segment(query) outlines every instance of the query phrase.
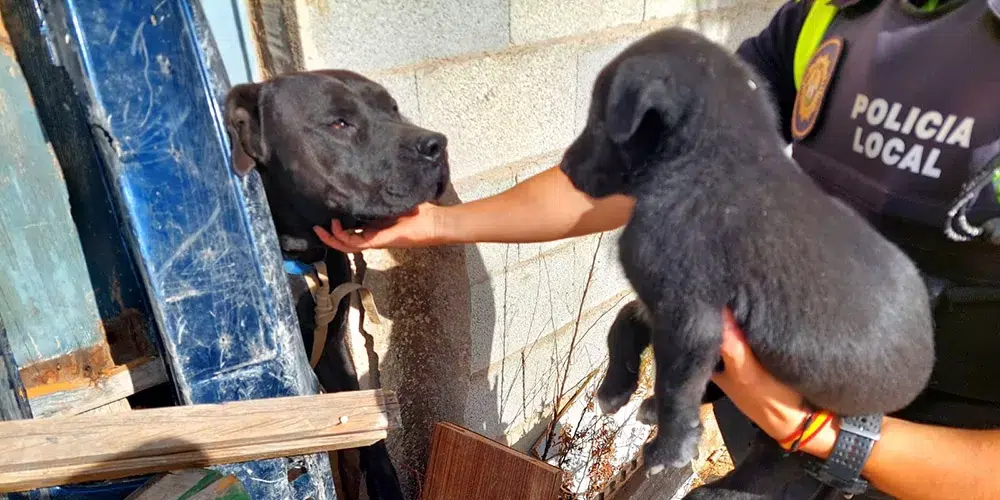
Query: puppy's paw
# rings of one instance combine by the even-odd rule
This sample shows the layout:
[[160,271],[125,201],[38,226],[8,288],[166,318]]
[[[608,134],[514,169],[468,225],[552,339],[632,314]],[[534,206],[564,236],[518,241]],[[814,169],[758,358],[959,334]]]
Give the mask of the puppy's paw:
[[627,403],[636,389],[635,385],[621,381],[622,377],[617,377],[609,370],[596,392],[596,399],[603,414],[615,414]]
[[655,396],[645,399],[641,404],[636,415],[636,420],[643,424],[652,426],[657,424],[657,414]]
[[681,468],[691,463],[698,455],[698,446],[702,432],[702,425],[696,417],[692,422],[684,420],[674,420],[668,428],[660,427],[655,438],[645,445],[643,452],[648,475],[655,475],[663,471],[666,467]]
[[620,393],[614,394],[608,394],[599,389],[597,393],[597,402],[602,414],[611,415],[616,413],[629,401],[631,394],[624,394]]

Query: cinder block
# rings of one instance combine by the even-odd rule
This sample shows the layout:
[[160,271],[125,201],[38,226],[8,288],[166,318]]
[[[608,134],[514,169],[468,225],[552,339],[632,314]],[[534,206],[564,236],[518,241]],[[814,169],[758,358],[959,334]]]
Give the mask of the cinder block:
[[624,50],[629,44],[645,35],[645,31],[635,33],[630,37],[603,45],[587,47],[578,54],[578,65],[576,101],[576,111],[574,125],[574,133],[579,134],[586,122],[591,100],[592,90],[598,74],[602,68]]
[[700,8],[683,9],[685,3],[696,7],[697,0],[649,0],[647,11],[652,8],[671,13],[653,17],[677,17],[636,27],[635,32],[607,44],[591,46],[581,50],[578,57],[577,94],[574,133],[578,134],[585,125],[590,106],[592,89],[598,73],[609,62],[633,42],[654,31],[670,25],[677,25],[696,30],[733,50],[746,38],[757,34],[768,22],[782,0],[762,0],[750,2],[738,2],[734,0],[703,0]]
[[437,68],[417,71],[417,81],[423,124],[448,134],[453,176],[457,179],[565,147],[572,136],[576,78],[576,60],[573,48],[566,46],[551,46],[532,50],[522,50],[488,55],[480,58],[443,64]]
[[[473,306],[470,329],[470,370],[475,371],[497,362],[552,335],[555,331],[575,321],[582,304],[585,311],[631,290],[616,257],[616,246],[606,239],[598,249],[596,236],[574,239],[572,243],[511,267],[504,273],[495,273],[492,279],[472,286]],[[594,269],[587,295],[583,295],[592,263]]]
[[737,48],[742,41],[749,37],[757,35],[770,21],[774,14],[781,5],[785,3],[785,0],[756,0],[752,2],[732,2],[733,6],[719,10],[704,16],[701,26],[702,33],[733,50]]
[[719,8],[728,7],[743,4],[748,4],[752,5],[757,2],[742,0],[645,0],[645,20],[656,19],[694,12],[703,12]]
[[416,124],[420,125],[422,120],[420,114],[419,104],[417,95],[416,78],[414,71],[407,71],[409,72],[366,75],[371,79],[379,83],[395,98],[402,114]]
[[[742,2],[735,0],[647,0],[647,20],[661,18],[668,24],[679,25],[696,30],[731,49],[735,49],[745,38],[755,35],[765,27],[779,7],[783,4],[786,0],[758,0]],[[697,8],[692,8],[692,4],[696,4]]]
[[598,369],[607,356],[606,333],[618,311],[607,312],[608,305],[602,305],[585,311],[571,358],[567,364],[567,357],[574,330],[572,325],[566,325],[553,335],[471,375],[471,387],[486,389],[482,391],[470,391],[465,414],[466,425],[473,426],[486,435],[503,442],[512,443],[520,441],[525,432],[551,415],[557,394],[565,377],[566,382],[563,388],[566,397],[592,370]]
[[644,0],[511,0],[510,11],[510,35],[512,44],[522,44],[605,29],[629,23],[638,23],[643,20]]
[[297,0],[296,4],[306,68],[346,68],[358,71],[370,71],[417,63],[429,59],[450,57],[466,53],[501,49],[509,44],[508,2],[504,0],[478,0],[474,2],[454,0],[373,1],[355,0]]
[[560,148],[516,162],[478,172],[470,176],[463,176],[454,180],[453,185],[458,196],[463,201],[472,201],[495,195],[532,176],[553,166],[557,165],[562,156],[564,149]]
[[[462,178],[454,183],[455,190],[462,203],[477,200],[498,194],[536,174],[557,164],[563,153],[562,149],[514,164],[495,168],[475,175]],[[488,279],[492,273],[502,273],[507,267],[539,255],[542,244],[516,244],[482,243],[466,246],[469,279],[471,283],[477,283]],[[554,244],[566,244],[565,240]]]

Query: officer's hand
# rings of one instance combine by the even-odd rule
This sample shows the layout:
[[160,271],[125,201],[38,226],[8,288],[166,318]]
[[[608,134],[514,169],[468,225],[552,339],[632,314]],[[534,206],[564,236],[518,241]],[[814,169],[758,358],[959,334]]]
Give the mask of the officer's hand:
[[726,308],[724,312],[723,339],[721,353],[725,368],[723,372],[714,374],[712,379],[741,411],[771,437],[780,441],[795,432],[807,415],[802,409],[803,398],[793,389],[780,382],[764,369],[755,356],[746,342],[742,331],[736,322],[730,310]]
[[380,230],[356,232],[343,229],[339,220],[332,221],[330,231],[318,226],[314,227],[314,231],[324,244],[342,252],[353,253],[367,249],[413,247],[437,245],[441,222],[436,212],[441,208],[429,202],[417,207],[412,213],[402,216],[391,226]]

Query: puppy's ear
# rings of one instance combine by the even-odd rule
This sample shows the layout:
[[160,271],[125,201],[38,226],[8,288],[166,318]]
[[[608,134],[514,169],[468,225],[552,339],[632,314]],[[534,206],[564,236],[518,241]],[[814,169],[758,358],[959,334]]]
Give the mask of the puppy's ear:
[[634,59],[624,61],[617,69],[611,83],[605,102],[606,128],[612,141],[618,144],[623,144],[633,137],[648,114],[653,111],[657,114],[656,118],[665,124],[666,116],[670,102],[667,85],[662,68],[652,71],[648,61]]
[[232,151],[232,167],[239,176],[244,176],[259,163],[264,163],[267,158],[268,150],[266,142],[261,131],[261,122],[259,105],[261,90],[264,84],[241,84],[231,88],[227,95],[225,109],[226,128],[228,133]]

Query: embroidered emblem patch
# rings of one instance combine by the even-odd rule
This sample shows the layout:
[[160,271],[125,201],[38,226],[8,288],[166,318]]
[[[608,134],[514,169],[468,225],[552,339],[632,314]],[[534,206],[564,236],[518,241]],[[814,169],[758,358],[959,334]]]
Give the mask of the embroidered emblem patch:
[[807,66],[794,105],[791,123],[791,129],[793,140],[800,141],[809,136],[818,120],[823,107],[823,103],[843,51],[844,43],[843,39],[839,37],[832,37],[821,44],[814,53]]

